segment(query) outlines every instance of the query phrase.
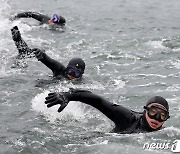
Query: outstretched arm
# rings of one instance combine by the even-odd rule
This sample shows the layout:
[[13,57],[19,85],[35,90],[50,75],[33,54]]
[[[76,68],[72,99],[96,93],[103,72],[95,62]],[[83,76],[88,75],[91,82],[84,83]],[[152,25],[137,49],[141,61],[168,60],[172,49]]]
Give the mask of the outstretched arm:
[[65,66],[59,62],[53,59],[47,55],[44,51],[45,50],[41,50],[37,48],[34,48],[33,51],[37,59],[40,61],[50,69],[52,70],[54,76],[63,75],[64,75]]
[[33,18],[43,23],[48,23],[48,20],[51,19],[47,16],[36,12],[24,12],[16,14],[13,18],[10,19],[13,20],[14,20],[18,18]]
[[59,104],[61,104],[60,108],[59,108],[58,112],[60,112],[65,108],[69,101],[79,101],[86,104],[90,105],[94,107],[100,111],[110,119],[117,125],[120,126],[125,127],[131,123],[132,117],[131,110],[128,109],[119,105],[116,105],[108,101],[97,95],[96,95],[89,91],[81,90],[76,90],[72,89],[74,90],[70,90],[70,92],[58,93],[50,93],[46,99],[45,103],[49,105],[46,106],[49,107]]
[[28,46],[26,42],[22,39],[20,32],[17,26],[16,26],[11,29],[12,37],[18,50],[19,54],[18,56],[21,57],[21,58],[31,54],[32,52],[32,51]]

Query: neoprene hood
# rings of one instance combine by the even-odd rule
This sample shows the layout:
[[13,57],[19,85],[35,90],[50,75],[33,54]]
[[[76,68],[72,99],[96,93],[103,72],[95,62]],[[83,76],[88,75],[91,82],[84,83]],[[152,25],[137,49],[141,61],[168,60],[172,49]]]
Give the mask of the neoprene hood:
[[168,111],[169,111],[169,107],[168,103],[163,97],[159,96],[155,96],[155,97],[150,98],[147,103],[146,106],[150,105],[148,104],[157,103],[163,105],[167,110]]

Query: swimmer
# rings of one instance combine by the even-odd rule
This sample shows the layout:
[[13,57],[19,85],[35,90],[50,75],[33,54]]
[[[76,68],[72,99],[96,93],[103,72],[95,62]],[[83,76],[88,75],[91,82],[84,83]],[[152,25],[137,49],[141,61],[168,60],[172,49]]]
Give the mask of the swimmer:
[[50,69],[51,69],[53,73],[53,77],[60,79],[63,77],[69,79],[69,80],[78,79],[78,80],[81,79],[85,69],[85,63],[83,59],[79,58],[73,58],[71,59],[66,67],[61,63],[56,60],[53,59],[46,54],[45,51],[37,48],[32,48],[34,49],[29,48],[27,44],[22,38],[19,30],[17,26],[16,26],[11,29],[12,35],[12,37],[18,50],[18,58],[25,58],[25,57],[30,55],[33,56],[35,55],[35,57]]
[[81,79],[83,74],[84,74],[85,66],[85,62],[80,58],[72,58],[69,62],[66,68],[62,63],[61,63],[56,60],[55,60],[51,58],[42,50],[36,48],[32,50],[38,60],[40,61],[50,69],[52,70],[53,74],[53,76],[59,79],[61,79],[63,77],[69,79],[69,80],[78,79],[78,80]]
[[65,18],[62,17],[62,16],[55,14],[52,15],[52,17],[47,16],[40,13],[34,12],[21,12],[23,13],[19,13],[11,17],[10,20],[15,20],[21,18],[32,18],[39,21],[42,24],[47,24],[51,26],[56,25],[64,25],[66,22]]
[[92,106],[97,109],[105,115],[111,120],[115,123],[115,127],[112,132],[120,133],[124,133],[128,134],[133,133],[150,132],[160,130],[167,119],[170,118],[169,113],[169,107],[168,103],[163,97],[159,96],[152,97],[146,104],[144,107],[144,111],[142,112],[136,112],[132,110],[117,104],[114,104],[103,98],[89,91],[83,90],[74,89],[70,89],[70,91],[68,92],[53,93],[49,93],[47,97],[46,98],[45,105],[46,103],[48,108],[58,104],[60,104],[60,109],[59,107],[58,112],[60,112],[67,106],[70,101],[78,101],[89,105]]

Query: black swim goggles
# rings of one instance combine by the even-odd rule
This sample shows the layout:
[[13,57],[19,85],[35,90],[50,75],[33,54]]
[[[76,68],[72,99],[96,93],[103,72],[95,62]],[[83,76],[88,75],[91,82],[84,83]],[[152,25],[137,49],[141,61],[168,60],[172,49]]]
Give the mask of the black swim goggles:
[[152,119],[154,119],[160,122],[166,121],[169,117],[170,119],[169,112],[167,111],[162,107],[158,105],[153,105],[149,107],[145,106],[144,107],[145,110],[146,108],[148,116]]
[[73,67],[69,66],[66,68],[66,72],[68,76],[69,75],[75,78],[80,78],[82,75],[82,73],[77,69]]
[[58,15],[56,14],[54,14],[52,18],[53,22],[53,23],[57,23],[59,19]]

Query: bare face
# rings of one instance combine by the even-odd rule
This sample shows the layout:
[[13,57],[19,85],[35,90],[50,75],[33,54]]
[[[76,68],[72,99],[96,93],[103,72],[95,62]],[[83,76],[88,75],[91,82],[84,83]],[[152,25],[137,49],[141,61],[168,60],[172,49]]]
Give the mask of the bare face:
[[76,78],[72,76],[67,74],[68,79],[71,80],[75,79]]
[[49,21],[48,19],[48,24],[51,26],[55,25],[54,24],[52,19],[50,19]]
[[[163,122],[160,122],[154,119],[152,119],[148,116],[147,111],[145,115],[145,116],[148,123],[150,127],[154,129],[158,129],[160,127],[164,124],[164,120]],[[164,107],[165,106],[160,105],[162,104],[155,103],[153,103],[147,106],[150,107],[153,105],[157,105],[163,107],[165,109],[166,110]],[[159,110],[160,110],[160,109],[159,108]]]

